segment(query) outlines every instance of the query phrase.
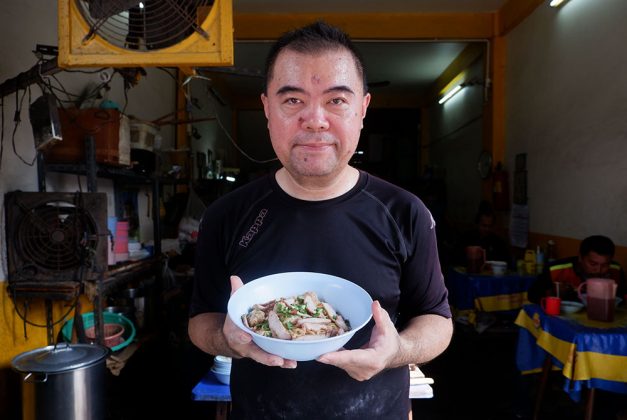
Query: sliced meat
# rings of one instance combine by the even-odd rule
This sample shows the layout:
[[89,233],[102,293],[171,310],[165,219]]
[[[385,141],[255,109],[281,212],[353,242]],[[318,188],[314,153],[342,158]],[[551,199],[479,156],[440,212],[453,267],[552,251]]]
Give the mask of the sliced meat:
[[332,306],[325,302],[321,302],[322,305],[329,318],[334,319],[337,314],[335,310],[334,310]]
[[297,319],[296,323],[300,325],[305,324],[303,323],[318,324],[328,324],[332,322],[330,319],[322,318],[308,317],[310,318],[301,318]]
[[281,339],[290,340],[292,338],[288,331],[285,327],[281,322],[277,314],[272,310],[268,315],[268,324],[271,331],[273,337]]
[[301,323],[301,326],[307,330],[308,331],[312,331],[318,334],[326,331],[326,326],[325,324],[311,323]]
[[317,295],[313,292],[307,292],[303,294],[304,298],[304,302],[306,306],[308,312],[312,314],[316,311],[317,306],[319,302]]
[[253,327],[262,323],[263,323],[266,317],[265,312],[259,309],[253,309],[247,316],[247,322],[250,327]]
[[334,321],[337,326],[342,330],[347,331],[351,330],[350,329],[346,323],[341,315],[337,315],[337,316]]
[[251,329],[250,325],[248,323],[246,314],[241,316],[242,322],[247,328]]

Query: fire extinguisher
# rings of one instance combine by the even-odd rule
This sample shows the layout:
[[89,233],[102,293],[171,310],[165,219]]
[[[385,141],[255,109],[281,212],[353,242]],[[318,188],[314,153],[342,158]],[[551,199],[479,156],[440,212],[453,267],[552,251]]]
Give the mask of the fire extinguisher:
[[509,192],[508,173],[504,170],[501,162],[498,162],[493,173],[493,201],[494,209],[501,211],[505,210],[509,210]]

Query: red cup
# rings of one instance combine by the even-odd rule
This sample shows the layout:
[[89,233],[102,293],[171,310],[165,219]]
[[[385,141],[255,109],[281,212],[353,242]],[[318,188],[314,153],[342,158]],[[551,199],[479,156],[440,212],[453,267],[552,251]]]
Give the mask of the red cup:
[[561,299],[557,297],[545,297],[541,299],[540,305],[544,311],[548,315],[559,315],[560,313]]

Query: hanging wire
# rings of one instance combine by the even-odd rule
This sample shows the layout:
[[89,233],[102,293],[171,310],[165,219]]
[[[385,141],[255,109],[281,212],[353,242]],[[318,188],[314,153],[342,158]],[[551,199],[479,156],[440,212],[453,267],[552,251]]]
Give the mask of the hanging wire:
[[29,104],[30,102],[30,84],[27,89],[25,89],[23,94],[21,100],[19,100],[19,88],[16,92],[16,109],[15,113],[14,118],[15,125],[12,134],[12,146],[14,154],[24,163],[29,166],[33,166],[36,160],[36,153],[31,162],[26,161],[18,152],[16,147],[15,138],[16,133],[19,126],[21,122],[21,118],[20,116],[23,103],[25,97],[28,90],[29,96]]
[[[15,311],[18,316],[24,323],[35,327],[42,328],[48,328],[49,326],[46,324],[39,324],[34,322],[27,319],[27,306],[25,302],[25,310],[23,315],[18,308],[17,301],[17,294],[13,288],[12,295],[13,293],[13,304]],[[75,300],[67,311],[57,320],[52,322],[49,327],[51,327],[56,325],[64,321],[67,317],[75,308],[79,300],[80,296],[76,296]]]
[[0,120],[1,118],[1,122],[0,131],[1,129],[0,138],[0,172],[2,168],[3,151],[4,145],[4,97],[3,95],[0,99],[1,115]]
[[[254,158],[247,153],[240,147],[227,130],[221,121],[217,113],[211,117],[214,117],[218,125],[234,147],[245,157],[251,161],[255,163],[262,164],[273,162],[278,160],[278,157],[273,158],[264,160],[261,160]],[[182,82],[181,87],[185,87],[191,80],[195,79],[199,79],[207,82],[211,82],[211,79],[205,76],[199,75],[190,75]]]
[[273,158],[265,160],[259,160],[252,157],[245,152],[237,143],[226,129],[216,114],[215,119],[222,130],[226,136],[237,150],[249,160],[255,163],[263,164],[273,162],[278,160],[278,157]]

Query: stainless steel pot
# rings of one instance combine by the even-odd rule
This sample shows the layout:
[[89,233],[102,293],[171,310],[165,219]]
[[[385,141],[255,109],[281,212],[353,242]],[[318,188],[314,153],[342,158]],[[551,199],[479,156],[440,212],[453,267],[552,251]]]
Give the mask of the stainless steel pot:
[[96,345],[62,343],[54,346],[48,346],[23,353],[15,357],[12,362],[13,369],[23,374],[22,398],[23,420],[99,420],[105,418],[106,408],[106,358],[109,352],[107,348]]

